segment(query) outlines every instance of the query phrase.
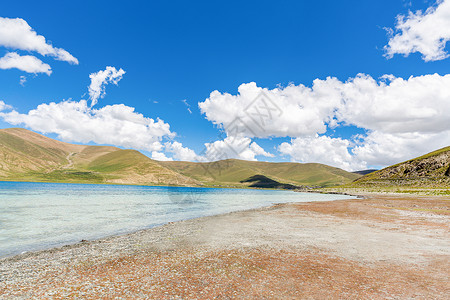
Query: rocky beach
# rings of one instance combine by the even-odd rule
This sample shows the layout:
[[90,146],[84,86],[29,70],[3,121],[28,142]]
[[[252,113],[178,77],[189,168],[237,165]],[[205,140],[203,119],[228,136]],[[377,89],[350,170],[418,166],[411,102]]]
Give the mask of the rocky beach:
[[0,298],[124,298],[182,299],[277,298],[367,298],[376,299],[387,298],[446,299],[450,293],[450,203],[447,197],[385,195],[366,195],[364,199],[309,203],[280,204],[269,207],[183,221],[129,234],[79,243],[43,251],[26,253],[0,260]]

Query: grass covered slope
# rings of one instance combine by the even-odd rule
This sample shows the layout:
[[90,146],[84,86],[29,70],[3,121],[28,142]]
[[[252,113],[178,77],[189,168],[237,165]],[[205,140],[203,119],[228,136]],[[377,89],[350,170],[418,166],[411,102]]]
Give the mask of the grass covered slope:
[[76,145],[57,141],[24,129],[16,128],[0,130],[0,180],[57,182],[96,183],[145,184],[163,184],[194,185],[198,183],[165,167],[137,151],[131,150],[123,150],[115,147],[105,146],[94,146]]
[[102,174],[108,174],[106,177],[108,182],[124,184],[131,182],[135,184],[146,184],[151,183],[165,185],[165,184],[178,185],[197,185],[198,182],[180,174],[163,166],[139,152],[135,150],[119,150],[101,156],[95,159],[88,164],[86,168],[91,171]]
[[67,164],[67,155],[73,151],[81,151],[83,146],[73,145],[59,142],[27,130],[15,128],[5,129],[0,130],[0,177],[7,177],[19,174],[34,172],[39,173],[54,169]]
[[247,161],[232,159],[208,163],[178,162],[162,162],[154,161],[136,150],[124,150],[114,147],[77,145],[61,142],[24,129],[16,128],[0,129],[0,180],[89,183],[115,183],[120,184],[214,186],[219,187],[250,187],[255,183],[247,180],[257,175],[273,183],[265,186],[317,186],[326,187],[349,183],[361,176],[340,169],[320,164],[276,163]]
[[416,192],[423,191],[428,191],[434,194],[450,194],[450,147],[446,147],[427,154],[377,171],[364,176],[352,183],[343,187],[347,188],[362,189],[370,191]]
[[245,180],[240,182],[243,183],[247,183],[249,187],[261,188],[282,189],[287,189],[294,190],[300,188],[300,187],[294,185],[288,184],[283,184],[269,178],[263,175],[255,175]]
[[245,182],[248,178],[257,175],[262,175],[280,183],[301,186],[333,186],[348,183],[360,177],[360,175],[351,173],[340,169],[320,164],[312,163],[305,164],[295,163],[274,163],[268,162],[246,161],[234,159],[230,159],[221,161],[208,163],[200,163],[173,161],[161,162],[161,164],[184,175],[192,178],[209,186],[248,186]]

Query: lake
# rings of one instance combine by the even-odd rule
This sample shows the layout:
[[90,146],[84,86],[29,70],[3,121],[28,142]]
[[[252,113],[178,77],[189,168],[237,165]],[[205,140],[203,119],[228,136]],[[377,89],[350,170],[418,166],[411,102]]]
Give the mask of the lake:
[[310,193],[298,193],[291,191],[269,190],[234,189],[144,186],[36,183],[14,182],[0,182],[0,257],[8,256],[28,251],[40,250],[71,243],[131,232],[164,224],[170,222],[266,206],[277,203],[323,201],[348,199],[352,197],[341,195],[330,195]]

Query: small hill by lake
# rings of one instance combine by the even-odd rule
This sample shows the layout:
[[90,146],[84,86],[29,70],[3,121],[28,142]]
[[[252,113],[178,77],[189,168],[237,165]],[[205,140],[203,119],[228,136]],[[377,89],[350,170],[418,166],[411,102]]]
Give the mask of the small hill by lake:
[[343,186],[344,189],[363,190],[377,192],[385,191],[392,192],[398,192],[409,193],[422,192],[434,194],[442,194],[446,195],[450,194],[450,147],[446,147],[416,158],[384,168],[384,169],[370,173],[354,181],[353,183]]

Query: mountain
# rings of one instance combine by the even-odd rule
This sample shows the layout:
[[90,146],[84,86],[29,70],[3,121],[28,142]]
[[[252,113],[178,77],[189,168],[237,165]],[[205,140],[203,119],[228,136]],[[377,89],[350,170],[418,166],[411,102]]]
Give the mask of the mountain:
[[412,187],[449,188],[450,186],[450,147],[446,147],[441,149],[413,159],[391,166],[364,176],[356,180],[351,186],[369,187],[372,186],[389,186]]
[[368,170],[353,171],[352,173],[358,174],[361,175],[365,175],[378,171],[378,169],[366,169]]
[[54,140],[33,132],[20,128],[0,129],[0,180],[59,182],[106,183],[133,184],[158,184],[195,185],[200,184],[192,179],[184,176],[165,167],[137,151],[133,150],[123,150],[115,147],[105,146],[90,146],[70,144]]
[[209,186],[248,186],[244,181],[255,175],[261,175],[279,183],[300,186],[320,186],[325,187],[348,183],[360,177],[360,175],[351,173],[338,168],[331,167],[323,164],[311,163],[302,164],[298,163],[278,163],[268,162],[248,161],[233,159],[229,159],[215,162],[201,163],[174,161],[161,162],[161,164],[188,177],[190,177]]
[[245,180],[241,181],[241,183],[249,183],[248,187],[261,188],[282,189],[294,190],[302,187],[292,185],[290,184],[283,184],[269,178],[263,175],[255,175]]
[[177,161],[169,162],[154,161],[136,150],[125,150],[108,146],[96,146],[78,145],[61,142],[21,128],[0,129],[0,180],[19,181],[98,183],[136,184],[149,185],[172,185],[226,187],[253,187],[290,188],[294,186],[321,186],[325,187],[348,183],[361,176],[322,164],[276,163],[247,161],[232,159],[207,163],[181,162]]

